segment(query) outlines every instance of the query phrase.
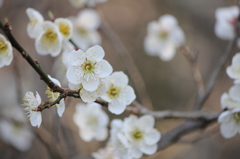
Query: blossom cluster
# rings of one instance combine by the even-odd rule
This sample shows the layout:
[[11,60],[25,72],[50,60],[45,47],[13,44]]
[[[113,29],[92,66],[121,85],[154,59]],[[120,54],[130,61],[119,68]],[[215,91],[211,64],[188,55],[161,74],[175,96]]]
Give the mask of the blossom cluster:
[[229,66],[226,71],[229,77],[233,79],[234,79],[234,85],[229,89],[228,93],[224,93],[221,97],[221,106],[223,110],[227,110],[220,114],[220,115],[217,122],[221,123],[220,131],[224,138],[230,138],[234,136],[238,133],[240,133],[240,75],[240,53],[238,53],[233,57],[232,61],[232,65]]
[[68,41],[71,37],[73,33],[73,28],[72,23],[69,19],[65,18],[58,18],[53,21],[55,22],[49,21],[44,21],[43,17],[39,12],[34,9],[30,8],[29,7],[26,11],[26,12],[30,21],[27,27],[27,32],[30,38],[35,39],[35,47],[37,52],[41,55],[47,55],[49,54],[54,57],[58,56],[61,52],[63,48],[64,45],[67,45]]
[[111,156],[115,159],[121,158],[122,159],[136,158],[141,158],[143,154],[145,154],[149,155],[154,154],[157,150],[157,143],[160,139],[161,135],[160,132],[155,129],[154,128],[154,119],[153,117],[149,115],[145,115],[139,118],[138,117],[134,115],[130,115],[130,116],[124,119],[124,121],[117,119],[112,120],[111,124],[110,137],[109,141],[105,149],[101,149],[97,152],[92,154],[95,159],[105,158],[103,157],[106,156]]

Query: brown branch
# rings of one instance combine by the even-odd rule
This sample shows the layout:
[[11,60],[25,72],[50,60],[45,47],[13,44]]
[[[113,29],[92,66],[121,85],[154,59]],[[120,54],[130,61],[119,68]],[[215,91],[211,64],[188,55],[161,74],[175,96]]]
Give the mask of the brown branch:
[[152,109],[152,103],[148,94],[147,93],[146,87],[141,75],[132,58],[129,52],[121,41],[107,23],[104,19],[103,17],[104,17],[103,13],[99,10],[99,14],[101,15],[102,23],[101,27],[100,28],[110,41],[114,47],[119,56],[122,60],[127,71],[132,80],[138,95],[143,105],[144,105],[150,109]]
[[182,52],[185,56],[191,65],[192,67],[193,75],[194,79],[197,89],[197,96],[202,96],[205,92],[204,84],[202,79],[202,75],[201,75],[197,60],[198,58],[198,54],[191,51],[190,50],[187,46],[183,46],[181,50]]

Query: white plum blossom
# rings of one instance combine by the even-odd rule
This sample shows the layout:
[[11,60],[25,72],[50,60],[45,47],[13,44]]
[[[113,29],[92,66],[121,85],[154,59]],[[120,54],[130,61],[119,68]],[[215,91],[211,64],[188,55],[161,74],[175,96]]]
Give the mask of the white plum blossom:
[[100,149],[96,152],[92,153],[93,158],[96,159],[123,159],[119,157],[114,153],[113,148],[112,146],[108,144],[105,148],[102,148]]
[[101,80],[96,90],[92,91],[88,91],[83,88],[82,84],[75,84],[69,83],[69,85],[68,85],[71,90],[80,90],[79,93],[79,94],[81,98],[84,102],[90,103],[94,102],[97,98],[102,96],[102,95],[106,93],[107,89],[104,82],[102,81]]
[[0,135],[3,140],[4,141],[10,144],[20,151],[27,151],[30,147],[32,142],[33,136],[33,135],[28,127],[24,126],[20,123],[7,121],[8,120],[1,120],[0,123]]
[[109,142],[108,144],[112,146],[112,149],[116,155],[120,157],[122,159],[128,159],[130,158],[129,151],[130,144],[125,135],[123,131],[123,121],[119,119],[114,119],[115,120],[112,120],[111,124],[110,137]]
[[221,39],[226,40],[230,40],[234,39],[235,35],[235,25],[237,21],[237,18],[239,14],[239,8],[236,6],[232,6],[230,7],[218,8],[215,13],[216,20],[217,20],[215,25],[215,29],[214,29],[216,36],[220,38]]
[[237,53],[237,55],[236,53],[232,59],[232,65],[227,67],[226,71],[229,77],[236,80],[240,80],[240,53]]
[[118,115],[119,114],[123,113],[124,109],[125,111],[126,106],[130,104],[135,100],[136,96],[132,87],[128,85],[128,78],[124,73],[120,71],[121,72],[115,72],[110,76],[105,79],[105,83],[107,87],[107,91],[101,98],[104,100],[108,102],[108,108],[110,112]]
[[72,23],[69,19],[63,18],[57,18],[54,22],[58,27],[60,32],[62,35],[64,40],[68,40],[72,37],[73,31],[73,27]]
[[22,103],[22,105],[27,107],[23,110],[26,110],[32,126],[38,126],[38,128],[40,127],[42,120],[41,111],[37,111],[38,106],[41,104],[41,98],[37,91],[36,93],[36,97],[32,92],[27,92],[24,98],[22,99],[25,101],[23,105]]
[[220,131],[221,133],[224,138],[230,138],[234,136],[238,133],[240,134],[240,108],[235,108],[237,109],[229,110],[222,112],[218,118],[218,122],[221,124],[220,129]]
[[101,23],[100,17],[96,11],[92,9],[85,9],[81,11],[76,18],[74,17],[70,17],[70,19],[72,22],[74,26],[72,39],[77,46],[82,49],[85,50],[90,47],[101,43],[101,37],[97,30],[99,27]]
[[93,7],[98,3],[102,3],[108,1],[106,0],[69,0],[71,5],[76,8],[79,8],[84,6],[85,5],[89,7]]
[[71,64],[68,68],[66,75],[68,80],[70,83],[78,85],[78,84],[82,84],[83,88],[88,91],[93,91],[97,89],[99,85],[100,81],[100,78],[104,78],[108,76],[112,73],[112,68],[110,64],[105,60],[103,60],[104,55],[105,55],[104,51],[101,46],[96,45],[96,46],[90,48],[85,52],[79,49],[78,51],[73,51],[69,53],[68,59]]
[[154,128],[154,120],[153,116],[149,115],[145,115],[141,117],[138,120],[138,117],[134,115],[130,115],[129,117],[124,119],[123,130],[126,137],[129,141],[131,145],[129,148],[129,153],[132,157],[137,158],[138,158],[142,157],[143,153],[149,155],[150,155],[154,154],[157,150],[157,143],[160,139],[161,135],[159,131],[155,129]]
[[79,127],[80,131],[80,136],[84,141],[89,142],[95,139],[99,141],[102,141],[106,139],[108,135],[107,127],[109,120],[109,119],[106,113],[102,110],[101,105],[97,104],[98,103],[86,104],[88,105],[80,103],[76,105],[76,111],[73,117],[73,119],[76,125]]
[[147,27],[147,35],[144,40],[144,47],[147,54],[151,56],[159,56],[162,60],[167,61],[171,60],[174,56],[177,48],[178,48],[183,45],[185,41],[185,37],[183,32],[181,28],[178,26],[178,22],[174,16],[170,15],[166,14],[166,15],[161,16],[158,21],[154,21],[149,23]]
[[43,31],[40,33],[36,39],[35,43],[35,47],[37,51],[40,55],[47,55],[49,54],[54,57],[58,56],[61,52],[62,49],[63,37],[59,30],[58,26],[53,23],[54,22],[48,21],[44,21],[42,24]]
[[229,109],[240,108],[240,84],[236,84],[234,85],[230,88],[228,93],[223,93],[223,95],[221,97],[221,103],[222,109],[226,109],[225,108]]
[[[54,101],[59,97],[60,93],[58,92],[52,92],[48,86],[47,89],[45,93],[49,96],[47,97],[52,99],[49,100],[52,102]],[[64,99],[61,99],[59,103],[60,104],[56,104],[57,110],[58,115],[61,117],[65,110],[65,104]],[[59,81],[57,79],[53,78],[49,75],[48,74],[48,78],[54,83],[60,87],[61,87],[61,85]]]
[[13,51],[11,43],[8,41],[6,39],[1,33],[0,36],[0,68],[4,66],[6,66],[10,65],[11,61],[12,63],[13,57]]
[[44,18],[43,17],[39,12],[32,8],[28,8],[26,11],[28,17],[30,22],[29,23],[27,27],[27,32],[29,36],[29,37],[34,39],[38,37],[38,35],[42,32],[43,28],[42,27],[42,23],[44,22]]

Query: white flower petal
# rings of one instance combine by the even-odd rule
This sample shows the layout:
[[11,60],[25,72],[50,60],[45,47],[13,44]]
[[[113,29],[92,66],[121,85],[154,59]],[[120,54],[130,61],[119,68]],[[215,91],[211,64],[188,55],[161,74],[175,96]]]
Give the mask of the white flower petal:
[[96,66],[97,64],[97,70],[99,78],[104,78],[108,76],[112,73],[113,69],[111,65],[105,60],[104,60],[97,62]]
[[68,40],[72,37],[73,31],[73,26],[72,22],[68,19],[64,18],[57,18],[54,22],[58,27],[60,32],[62,35],[64,39],[64,40]]
[[159,131],[155,129],[150,129],[152,130],[147,131],[144,139],[147,145],[151,145],[155,144],[160,140],[161,136],[161,135]]
[[96,133],[90,130],[85,128],[86,129],[81,129],[80,132],[80,136],[85,142],[89,142],[92,141],[95,135],[94,134]]
[[234,28],[230,23],[221,21],[217,21],[215,25],[215,29],[214,30],[217,37],[224,40],[232,40],[235,36]]
[[166,44],[162,49],[159,55],[160,58],[164,61],[168,61],[172,60],[175,54],[176,48],[175,44],[172,42],[168,42],[170,43],[166,43]]
[[77,84],[69,83],[68,85],[71,90],[78,90],[83,86],[81,84]]
[[59,81],[57,79],[53,78],[49,75],[48,76],[48,77],[52,82],[61,87],[61,85]]
[[120,87],[124,87],[128,84],[129,80],[127,76],[121,71],[117,72],[112,73],[111,78],[112,79],[113,79],[115,83],[114,84],[115,86]]
[[84,74],[84,73],[81,69],[80,70],[78,66],[76,66],[70,65],[68,69],[66,75],[69,82],[75,84],[80,84],[82,81],[82,77]]
[[103,141],[107,138],[108,134],[108,132],[107,128],[103,128],[101,129],[97,132],[96,139],[98,141]]
[[60,117],[62,117],[62,113],[63,114],[65,110],[65,106],[64,99],[62,99],[59,104],[55,104],[57,105],[57,112]]
[[74,50],[70,52],[69,52],[68,56],[68,60],[71,65],[79,65],[83,64],[86,59],[85,54],[84,56],[85,52],[80,49],[76,51]]
[[135,158],[141,158],[143,154],[142,153],[139,149],[135,148],[130,148],[129,150],[132,157]]
[[99,84],[99,79],[93,80],[95,79],[90,79],[87,81],[84,79],[83,78],[82,84],[84,89],[86,89],[88,91],[93,91],[97,89]]
[[34,127],[38,126],[38,129],[40,127],[42,120],[41,112],[33,112],[35,111],[31,112],[30,121],[32,126],[34,126]]
[[114,114],[118,115],[124,112],[124,111],[126,107],[126,105],[122,104],[115,105],[111,103],[109,103],[108,108],[109,111]]
[[218,118],[218,122],[221,123],[227,123],[231,121],[231,115],[232,115],[231,111],[225,111],[221,113]]
[[224,123],[226,124],[221,124],[220,129],[220,131],[223,137],[226,138],[230,138],[236,135],[237,133],[237,129],[233,127],[235,126],[230,123]]
[[139,125],[142,125],[140,126],[145,128],[143,129],[152,129],[154,126],[155,121],[153,116],[149,115],[143,115],[145,116],[141,116],[139,119]]
[[86,51],[86,56],[88,60],[92,61],[96,61],[98,62],[102,60],[105,55],[105,53],[102,47],[98,45],[96,45],[90,48]]
[[144,145],[140,147],[140,150],[145,154],[150,155],[154,154],[157,150],[157,144],[153,144],[155,145]]
[[124,94],[125,98],[125,104],[128,105],[132,103],[136,98],[136,96],[132,87],[127,85],[121,92],[121,94]]
[[96,11],[92,9],[85,9],[80,12],[79,13],[76,21],[76,25],[79,27],[79,26],[84,27],[89,29],[94,30],[98,29],[101,23],[101,21],[100,17]]

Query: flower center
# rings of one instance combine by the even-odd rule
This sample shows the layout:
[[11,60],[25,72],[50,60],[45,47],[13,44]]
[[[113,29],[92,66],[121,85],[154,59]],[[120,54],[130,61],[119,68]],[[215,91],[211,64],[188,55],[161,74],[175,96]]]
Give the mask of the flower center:
[[116,87],[112,86],[112,88],[111,86],[107,93],[110,98],[115,98],[119,95],[120,91],[120,89]]
[[8,45],[6,44],[5,43],[3,40],[0,40],[0,51],[1,53],[6,52],[7,48],[8,50]]
[[89,117],[87,124],[88,123],[90,125],[97,125],[98,121],[98,118],[96,116],[93,116]]
[[237,113],[233,113],[233,117],[234,119],[238,124],[240,121],[240,112],[235,112]]
[[52,92],[48,86],[47,89],[45,92],[45,94],[49,95],[46,97],[51,98],[48,100],[52,102],[58,98],[59,94],[58,92]]
[[70,35],[70,26],[64,23],[59,23],[59,27],[60,31],[63,35],[67,37],[68,36]]
[[161,39],[166,39],[168,36],[168,32],[164,31],[160,31],[159,36]]
[[78,30],[79,33],[83,36],[87,35],[87,30],[82,27],[79,27]]
[[43,41],[47,40],[47,41],[51,42],[55,42],[57,39],[57,34],[52,31],[53,30],[49,30],[45,33],[44,33],[43,37]]
[[38,20],[37,19],[33,19],[31,21],[30,19],[30,24],[33,28],[38,22]]
[[93,63],[90,61],[86,61],[82,66],[83,71],[86,73],[94,73],[95,66],[94,63]]
[[133,132],[132,135],[133,139],[135,140],[139,140],[143,138],[143,132],[138,130],[137,130]]

